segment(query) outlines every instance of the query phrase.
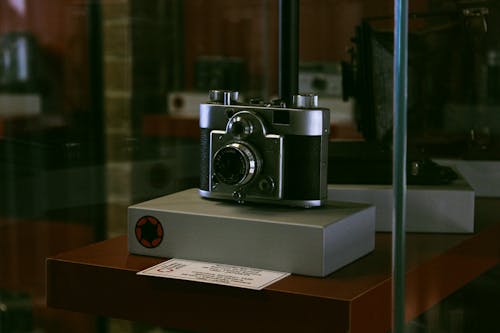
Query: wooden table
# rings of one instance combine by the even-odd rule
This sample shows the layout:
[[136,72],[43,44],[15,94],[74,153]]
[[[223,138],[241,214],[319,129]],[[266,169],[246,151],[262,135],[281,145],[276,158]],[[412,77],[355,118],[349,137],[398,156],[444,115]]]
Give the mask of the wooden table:
[[[375,251],[325,278],[320,278],[292,275],[260,291],[249,290],[194,282],[139,276],[135,273],[156,264],[165,259],[130,255],[127,250],[127,238],[123,236],[50,257],[47,261],[47,302],[51,307],[152,323],[167,327],[202,332],[263,332],[267,331],[284,332],[388,332],[391,324],[391,235],[387,233],[377,233]],[[476,233],[471,235],[435,234],[407,234],[407,275],[406,318],[410,320],[428,309],[484,272],[498,264],[500,260],[500,199],[476,199]]]

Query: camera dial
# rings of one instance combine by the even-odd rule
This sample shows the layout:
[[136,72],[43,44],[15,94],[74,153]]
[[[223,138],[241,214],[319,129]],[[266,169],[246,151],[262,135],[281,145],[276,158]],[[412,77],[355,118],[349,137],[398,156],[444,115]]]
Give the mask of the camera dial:
[[209,92],[209,96],[210,102],[215,103],[219,103],[225,105],[229,105],[237,103],[238,99],[238,91],[220,90],[212,90]]
[[248,145],[244,143],[234,142],[221,148],[215,153],[213,161],[213,173],[216,179],[222,183],[230,185],[243,185],[249,182],[260,170],[260,159],[254,150]]
[[295,107],[300,108],[316,108],[319,106],[318,99],[318,95],[316,94],[298,94],[292,96],[292,103]]

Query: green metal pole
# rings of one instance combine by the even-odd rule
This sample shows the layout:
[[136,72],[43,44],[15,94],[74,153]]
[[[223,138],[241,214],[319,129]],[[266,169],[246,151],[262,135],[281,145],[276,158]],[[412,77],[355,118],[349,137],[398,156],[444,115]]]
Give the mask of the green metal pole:
[[392,263],[393,333],[403,333],[405,324],[405,253],[406,195],[406,161],[407,85],[408,33],[408,0],[394,0],[394,47],[393,80],[394,84],[393,103],[394,122],[393,127],[393,196],[394,204],[392,238]]

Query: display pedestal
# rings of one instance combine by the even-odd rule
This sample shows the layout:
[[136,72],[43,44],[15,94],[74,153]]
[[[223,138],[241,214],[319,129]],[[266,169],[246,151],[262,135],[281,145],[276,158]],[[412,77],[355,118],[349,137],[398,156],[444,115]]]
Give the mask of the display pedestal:
[[330,202],[323,207],[303,209],[270,205],[237,204],[232,202],[214,201],[200,198],[197,189],[191,189],[130,206],[128,212],[128,246],[130,253],[151,256],[197,260],[274,270],[313,276],[325,276],[372,251],[375,243],[375,209],[371,206],[362,204]]
[[[406,231],[413,232],[458,233],[469,233],[474,232],[474,192],[468,183],[462,179],[451,184],[435,186],[424,186],[410,185],[407,189],[407,200]],[[376,206],[376,231],[392,231],[393,199],[393,190],[391,185],[329,185],[329,199],[342,201],[366,203]]]

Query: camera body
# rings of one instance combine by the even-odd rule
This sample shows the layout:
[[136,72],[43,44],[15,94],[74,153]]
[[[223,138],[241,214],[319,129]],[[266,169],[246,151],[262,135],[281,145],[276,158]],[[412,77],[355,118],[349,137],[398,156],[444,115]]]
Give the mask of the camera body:
[[201,162],[200,195],[205,198],[233,200],[239,202],[258,202],[303,207],[321,206],[327,199],[328,144],[330,127],[329,110],[318,107],[317,95],[295,95],[292,108],[279,101],[272,104],[252,100],[248,105],[237,102],[238,92],[214,90],[210,92],[210,102],[200,105],[201,152]]

